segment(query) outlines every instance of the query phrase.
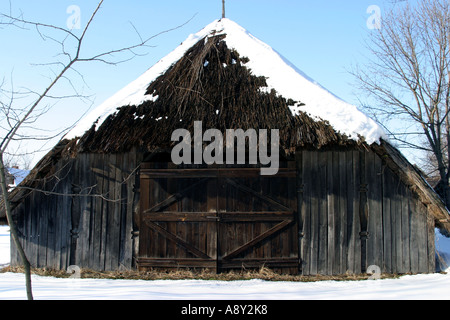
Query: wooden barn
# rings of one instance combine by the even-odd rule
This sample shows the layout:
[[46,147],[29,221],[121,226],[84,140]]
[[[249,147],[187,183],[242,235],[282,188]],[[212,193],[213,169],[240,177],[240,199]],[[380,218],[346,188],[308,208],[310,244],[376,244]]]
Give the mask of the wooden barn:
[[[36,166],[25,180],[10,195],[21,241],[33,267],[65,269],[70,265],[97,270],[136,270],[181,268],[208,269],[219,272],[235,269],[268,267],[278,272],[309,275],[361,274],[371,265],[376,265],[385,273],[427,273],[435,271],[435,228],[450,230],[449,215],[443,203],[414,167],[384,137],[382,130],[371,120],[315,83],[268,46],[229,19],[220,19],[192,35],[176,49],[132,83],[96,109],[55,146]],[[223,132],[229,129],[279,130],[279,169],[275,175],[261,175],[261,168],[268,164],[245,162],[188,163],[176,164],[172,161],[172,150],[179,141],[172,141],[172,134],[176,129],[185,128],[194,135],[194,121],[202,121],[203,131],[213,128]],[[11,265],[21,264],[12,244]]]

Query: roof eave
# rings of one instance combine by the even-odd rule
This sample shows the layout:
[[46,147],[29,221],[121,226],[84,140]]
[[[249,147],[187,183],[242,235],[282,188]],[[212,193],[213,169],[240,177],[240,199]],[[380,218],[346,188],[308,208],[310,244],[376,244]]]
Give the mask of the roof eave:
[[381,139],[379,144],[374,144],[370,147],[381,157],[392,170],[397,173],[402,180],[406,185],[413,186],[422,203],[426,206],[428,211],[434,219],[437,228],[450,232],[450,213],[442,199],[426,181],[419,171],[394,147],[388,142],[382,139]]

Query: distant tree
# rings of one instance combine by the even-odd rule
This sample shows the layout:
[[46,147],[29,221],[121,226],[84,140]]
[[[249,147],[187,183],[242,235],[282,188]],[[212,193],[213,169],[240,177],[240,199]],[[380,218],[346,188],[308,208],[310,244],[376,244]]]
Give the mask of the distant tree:
[[450,170],[450,121],[449,117],[450,109],[450,0],[419,0],[415,7],[404,1],[398,1],[392,10],[383,14],[380,29],[371,31],[368,42],[368,48],[370,52],[370,61],[352,72],[364,94],[373,100],[362,102],[363,106],[383,124],[392,138],[398,142],[399,146],[422,152],[426,170],[430,173],[434,173],[438,181],[436,190],[450,209],[450,190],[449,186]]

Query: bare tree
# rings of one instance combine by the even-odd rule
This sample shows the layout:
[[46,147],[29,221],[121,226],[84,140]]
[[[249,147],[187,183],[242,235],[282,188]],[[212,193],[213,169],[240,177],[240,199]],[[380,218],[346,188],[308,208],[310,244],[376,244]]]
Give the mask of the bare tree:
[[[35,97],[30,104],[24,107],[19,105],[16,98],[18,92],[12,88],[8,90],[2,89],[4,82],[0,83],[0,109],[3,114],[3,128],[6,132],[4,136],[0,138],[0,183],[3,194],[8,195],[8,189],[6,177],[5,158],[8,153],[8,149],[13,141],[31,139],[42,139],[35,136],[23,134],[20,130],[27,126],[32,124],[42,115],[50,110],[47,104],[42,103],[47,99],[61,99],[69,97],[86,98],[77,92],[66,96],[52,96],[52,92],[57,84],[64,79],[70,82],[69,71],[76,71],[75,65],[80,63],[96,61],[113,65],[129,60],[138,55],[137,49],[148,46],[149,41],[162,34],[181,27],[190,20],[179,26],[166,30],[147,38],[142,38],[133,25],[133,27],[139,37],[139,41],[132,45],[98,53],[88,56],[82,54],[86,36],[104,1],[100,0],[85,26],[81,31],[81,35],[77,35],[73,30],[41,22],[35,22],[24,19],[22,14],[15,16],[11,13],[0,13],[0,27],[34,28],[40,37],[51,40],[60,45],[60,51],[57,56],[63,58],[49,64],[58,69],[48,86],[40,92],[27,91]],[[4,205],[12,239],[16,247],[25,270],[27,298],[33,299],[31,283],[31,271],[30,264],[21,245],[13,219],[9,197],[4,197]],[[54,134],[50,137],[42,137],[43,140],[62,135],[67,129]],[[69,41],[76,45],[68,45]]]
[[424,154],[424,162],[431,158],[432,170],[438,174],[439,180],[437,191],[450,209],[449,179],[450,175],[449,149],[450,137],[450,121],[449,117],[450,107],[450,0],[420,0],[414,7],[407,2],[399,3],[389,12],[383,14],[381,30],[372,30],[367,44],[372,58],[364,67],[359,67],[353,72],[361,89],[373,100],[362,102],[364,107],[378,119],[398,143],[400,147],[411,148]]

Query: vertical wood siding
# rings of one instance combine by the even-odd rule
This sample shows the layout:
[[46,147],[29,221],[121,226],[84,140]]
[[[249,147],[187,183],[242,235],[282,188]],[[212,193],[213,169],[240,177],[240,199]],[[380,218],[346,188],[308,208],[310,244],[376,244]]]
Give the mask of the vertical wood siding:
[[[375,153],[351,150],[341,151],[311,151],[303,150],[296,153],[297,181],[296,190],[290,192],[290,197],[297,197],[298,209],[298,256],[301,261],[300,272],[305,275],[318,274],[328,275],[365,272],[370,265],[378,265],[383,273],[426,273],[435,271],[434,221],[412,190],[401,182],[396,174],[389,169]],[[135,269],[139,246],[139,221],[135,221],[140,197],[139,172],[135,170],[142,160],[142,154],[135,152],[124,154],[79,154],[77,158],[58,162],[54,167],[55,177],[47,179],[45,190],[51,193],[32,191],[15,210],[15,217],[25,250],[33,266],[65,269],[70,265],[100,270]],[[19,265],[19,259],[12,243],[12,265]],[[155,246],[162,241],[153,241]]]
[[370,265],[380,266],[381,272],[394,273],[426,273],[435,271],[434,222],[428,214],[426,208],[417,198],[382,161],[375,153],[361,151],[303,151],[297,155],[301,186],[301,209],[299,216],[300,251],[302,262],[302,273],[306,275],[317,274],[329,275],[350,273],[357,274],[365,272]]
[[[44,190],[51,192],[32,191],[22,204],[17,207],[15,214],[25,251],[33,267],[46,267],[65,270],[70,265],[99,270],[134,269],[137,244],[137,226],[133,219],[138,201],[139,175],[136,168],[140,161],[140,153],[131,152],[127,154],[79,154],[76,159],[61,161],[55,165],[54,175],[46,181]],[[11,265],[21,264],[13,243],[11,246]]]

